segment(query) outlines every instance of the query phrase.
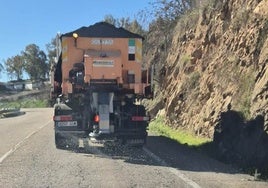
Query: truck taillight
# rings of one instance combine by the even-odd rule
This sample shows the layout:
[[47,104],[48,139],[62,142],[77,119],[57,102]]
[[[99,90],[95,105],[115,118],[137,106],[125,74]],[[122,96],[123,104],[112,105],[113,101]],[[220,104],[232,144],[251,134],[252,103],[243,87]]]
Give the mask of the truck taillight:
[[94,117],[94,121],[95,123],[99,123],[100,119],[99,115],[95,115]]
[[149,117],[145,116],[132,116],[132,121],[149,121]]
[[53,119],[55,121],[72,121],[73,120],[72,115],[57,115],[59,116],[54,116]]

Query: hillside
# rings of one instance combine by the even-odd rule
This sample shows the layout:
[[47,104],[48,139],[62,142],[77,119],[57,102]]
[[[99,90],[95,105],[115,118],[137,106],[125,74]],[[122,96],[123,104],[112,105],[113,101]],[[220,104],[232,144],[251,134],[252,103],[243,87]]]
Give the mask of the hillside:
[[28,90],[20,91],[2,90],[2,93],[0,93],[0,109],[11,108],[22,108],[49,107],[51,106],[49,99],[49,94],[50,88],[49,86],[45,86],[39,90]]
[[164,113],[168,124],[174,128],[182,128],[190,130],[196,134],[210,138],[214,137],[214,141],[220,146],[220,150],[230,158],[245,158],[245,162],[259,160],[258,166],[267,164],[268,154],[267,149],[268,141],[267,137],[268,125],[268,48],[268,0],[230,0],[228,1],[210,1],[202,4],[201,8],[192,11],[180,18],[173,32],[172,43],[167,50],[167,59],[161,60],[158,52],[161,46],[157,47],[147,54],[154,54],[149,59],[158,69],[156,92],[154,100],[148,107],[152,116],[156,115],[159,110]]

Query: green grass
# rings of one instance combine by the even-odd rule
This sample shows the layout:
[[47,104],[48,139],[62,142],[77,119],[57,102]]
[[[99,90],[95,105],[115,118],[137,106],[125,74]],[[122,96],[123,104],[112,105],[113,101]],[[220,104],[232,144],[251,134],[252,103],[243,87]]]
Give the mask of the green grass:
[[0,102],[0,108],[39,108],[48,107],[48,100],[44,99],[22,99],[24,100],[20,100],[9,102]]
[[186,144],[190,146],[198,146],[202,145],[211,141],[209,139],[196,136],[193,134],[184,130],[177,130],[173,129],[165,124],[163,118],[164,117],[159,117],[153,121],[149,124],[149,131],[156,134],[169,138],[176,141],[181,144]]

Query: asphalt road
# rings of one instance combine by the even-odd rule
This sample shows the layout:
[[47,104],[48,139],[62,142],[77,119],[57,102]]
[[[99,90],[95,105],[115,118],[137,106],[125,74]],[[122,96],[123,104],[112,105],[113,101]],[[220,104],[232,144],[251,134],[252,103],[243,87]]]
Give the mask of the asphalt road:
[[[73,137],[70,145],[64,149],[56,149],[54,142],[54,135],[52,117],[53,109],[21,109],[27,113],[20,116],[12,118],[0,119],[0,187],[82,187],[180,187],[191,187],[195,188],[204,187],[268,187],[266,182],[255,182],[249,175],[242,175],[218,162],[188,151],[187,149],[175,148],[172,143],[167,142],[156,136],[149,136],[147,146],[143,149],[126,147],[111,143],[96,143],[84,138]],[[179,151],[179,156],[175,153]]]

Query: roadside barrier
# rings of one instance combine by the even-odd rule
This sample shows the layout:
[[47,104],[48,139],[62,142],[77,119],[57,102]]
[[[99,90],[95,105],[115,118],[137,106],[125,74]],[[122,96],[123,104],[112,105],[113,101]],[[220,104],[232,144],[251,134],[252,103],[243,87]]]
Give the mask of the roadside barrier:
[[1,109],[0,110],[0,118],[12,117],[17,116],[22,114],[24,113],[20,111],[20,108],[3,108]]

